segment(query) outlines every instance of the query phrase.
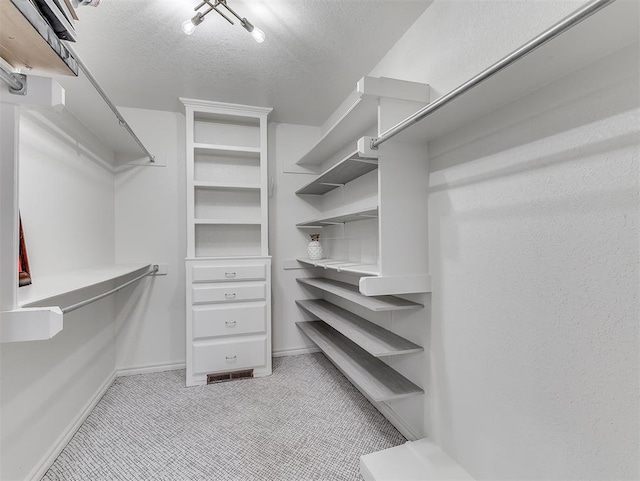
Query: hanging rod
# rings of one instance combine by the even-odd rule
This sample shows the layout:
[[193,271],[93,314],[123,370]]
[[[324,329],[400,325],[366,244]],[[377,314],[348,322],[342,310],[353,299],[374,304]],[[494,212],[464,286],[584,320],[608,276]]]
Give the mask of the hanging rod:
[[22,92],[25,86],[25,83],[21,75],[5,70],[4,66],[0,63],[0,79],[9,85],[12,91],[17,92]]
[[149,162],[153,163],[155,162],[155,158],[144,145],[121,114],[117,107],[112,102],[106,93],[101,87],[79,56],[68,42],[64,43],[75,59],[79,67],[93,86],[116,116],[121,126],[125,128],[138,145],[143,151],[149,159]]
[[61,310],[63,314],[73,311],[92,303],[112,294],[138,281],[147,276],[155,274],[159,269],[159,265],[153,265],[152,270],[145,273],[107,292],[103,293],[91,298],[66,307]]
[[420,121],[462,95],[473,88],[554,38],[571,28],[616,0],[595,0],[574,12],[551,27],[480,73],[448,93],[435,100],[385,132],[377,138],[372,139],[370,145],[371,149],[376,149],[380,145],[414,124]]

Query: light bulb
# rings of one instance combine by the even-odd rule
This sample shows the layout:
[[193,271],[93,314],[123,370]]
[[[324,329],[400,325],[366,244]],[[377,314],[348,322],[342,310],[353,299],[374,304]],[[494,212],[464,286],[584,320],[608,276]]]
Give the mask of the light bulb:
[[196,28],[203,20],[203,16],[201,13],[197,13],[193,18],[187,20],[182,23],[182,29],[185,34],[190,35],[194,32]]
[[265,40],[265,36],[264,32],[260,29],[254,26],[250,21],[243,17],[240,24],[252,35],[256,42],[261,43]]
[[262,30],[257,27],[254,26],[253,30],[250,32],[252,36],[255,40],[256,42],[260,43],[264,42],[265,38],[265,34]]

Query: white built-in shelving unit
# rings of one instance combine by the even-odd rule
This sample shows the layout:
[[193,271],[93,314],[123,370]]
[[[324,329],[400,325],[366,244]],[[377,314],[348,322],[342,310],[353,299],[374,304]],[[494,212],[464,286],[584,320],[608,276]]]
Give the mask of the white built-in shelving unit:
[[343,281],[330,277],[301,277],[297,279],[312,298],[297,301],[303,320],[295,324],[367,398],[377,405],[424,393],[422,388],[391,367],[388,358],[420,354],[423,348],[374,322],[374,313],[391,315],[400,323],[406,314],[423,309],[421,304],[397,296],[430,292],[427,240],[427,184],[428,168],[424,144],[417,142],[394,143],[378,150],[371,150],[369,140],[429,102],[429,87],[424,84],[385,78],[365,77],[357,83],[356,88],[325,123],[317,143],[297,161],[298,167],[316,172],[315,178],[295,192],[301,200],[312,203],[322,214],[314,219],[300,219],[295,226],[303,233],[319,233],[327,258],[316,260],[301,254],[295,257],[299,266],[318,268],[317,273],[348,277]]
[[271,109],[234,104],[188,99],[181,99],[186,109],[187,230],[186,285],[187,308],[186,323],[187,350],[186,361],[187,369],[186,382],[189,386],[203,384],[213,377],[217,379],[250,370],[255,377],[271,374],[271,261],[268,250],[267,153],[267,118]]
[[364,77],[357,84],[356,88],[325,123],[322,136],[310,150],[297,161],[298,166],[316,170],[318,175],[295,193],[302,199],[319,198],[325,216],[313,219],[302,219],[296,225],[307,232],[322,232],[321,239],[327,258],[319,261],[309,259],[303,254],[295,259],[302,265],[310,265],[361,276],[359,281],[360,291],[367,295],[419,293],[430,291],[430,279],[425,242],[427,232],[426,199],[427,161],[423,150],[410,143],[400,144],[376,151],[369,148],[369,139],[426,104],[429,99],[429,87],[424,84],[385,78]]

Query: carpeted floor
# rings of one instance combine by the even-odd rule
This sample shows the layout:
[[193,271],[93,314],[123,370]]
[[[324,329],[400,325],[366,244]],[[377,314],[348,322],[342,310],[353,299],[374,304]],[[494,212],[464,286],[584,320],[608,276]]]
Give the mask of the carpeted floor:
[[359,480],[359,459],[361,455],[405,443],[405,439],[320,353],[274,359],[274,375],[267,377],[189,388],[184,387],[184,370],[118,378],[46,474],[42,480],[122,481],[149,480],[257,480],[297,481],[310,480]]

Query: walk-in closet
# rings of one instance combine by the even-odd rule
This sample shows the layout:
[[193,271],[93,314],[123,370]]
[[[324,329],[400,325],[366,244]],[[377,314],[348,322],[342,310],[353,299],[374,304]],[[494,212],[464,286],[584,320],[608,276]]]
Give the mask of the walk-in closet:
[[0,0],[0,479],[4,481],[237,481],[640,480],[640,3],[636,0],[177,0]]

